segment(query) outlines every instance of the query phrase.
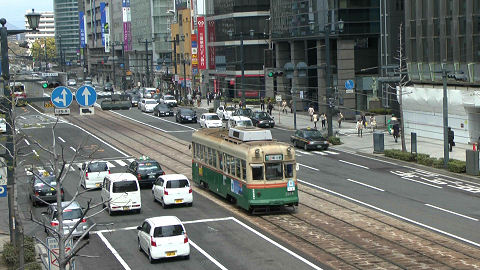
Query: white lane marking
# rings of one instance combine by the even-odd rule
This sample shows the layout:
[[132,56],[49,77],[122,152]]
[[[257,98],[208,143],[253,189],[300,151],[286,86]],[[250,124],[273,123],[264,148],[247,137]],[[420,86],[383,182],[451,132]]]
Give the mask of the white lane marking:
[[285,131],[293,131],[288,129],[276,127],[273,129],[277,129]]
[[229,270],[219,262],[196,244],[190,239],[189,238],[190,245],[191,245],[201,253],[212,262],[221,269],[224,270]]
[[123,267],[126,270],[131,270],[131,269],[128,265],[123,259],[120,255],[110,243],[103,235],[101,232],[98,232],[97,234],[107,247],[117,259]]
[[312,152],[318,155],[325,156],[329,155],[320,151],[314,151]]
[[331,151],[326,150],[323,152],[328,153],[334,155],[339,155],[339,153]]
[[70,169],[68,170],[72,171],[75,171],[75,169],[71,164],[69,167]]
[[58,136],[58,139],[64,143],[65,143],[65,140],[61,137]]
[[368,167],[354,163],[348,162],[349,161],[339,160],[339,162],[345,163],[351,165],[366,169],[370,169]]
[[22,119],[25,120],[27,119],[23,116],[18,116]]
[[116,163],[123,167],[126,166],[127,166],[127,164],[121,160],[114,160]]
[[72,147],[69,147],[72,151],[76,152],[78,151],[74,148]]
[[312,170],[319,171],[319,169],[308,166],[300,163],[296,163],[300,165],[298,166],[302,166]]
[[30,142],[29,144],[28,140],[24,139],[25,143],[29,146],[30,146]]
[[168,132],[165,130],[154,126],[137,120],[130,117],[126,116],[114,111],[109,111],[112,113],[122,117],[130,120],[147,126],[152,128],[163,132]]
[[296,150],[296,151],[306,155],[312,155],[314,154],[304,151],[300,150]]
[[410,219],[394,213],[375,206],[353,198],[323,187],[301,180],[297,178],[297,181],[304,184],[327,192],[332,194],[352,201],[363,205],[386,214],[393,216],[406,221],[428,229],[435,231],[448,236],[465,242],[476,246],[480,248],[480,243],[475,242],[442,230],[436,228],[414,220]]
[[27,168],[25,168],[26,175],[29,176],[34,174]]
[[134,161],[134,159],[128,159],[126,160],[130,162],[130,163]]
[[233,217],[232,216],[232,220],[233,220],[242,226],[255,234],[273,245],[289,254],[313,268],[318,270],[322,270],[323,269],[316,265],[304,258],[283,246],[270,238],[269,238],[258,231],[252,228],[246,224],[237,219]]
[[302,154],[298,153],[298,150],[296,153],[295,152],[296,156],[300,156],[298,157],[303,156]]
[[106,161],[107,165],[109,168],[112,168],[117,167],[115,165],[110,162]]
[[[191,126],[184,125],[180,123],[175,122],[161,118],[151,115],[152,114],[143,113],[143,114],[156,119],[173,124],[181,126],[195,131],[198,129],[194,128],[190,127]],[[171,132],[173,131],[171,131],[164,131],[168,133]]]
[[385,190],[378,188],[374,186],[369,185],[361,182],[350,179],[345,179],[348,181],[361,185],[374,189],[380,191],[384,192]]
[[442,189],[443,187],[438,186],[424,182],[416,180],[415,180],[408,178],[404,177],[400,177],[400,178],[408,181],[415,182],[421,184],[427,185],[435,188]]
[[37,154],[36,150],[32,150],[35,156],[39,157],[38,152]]
[[360,157],[369,159],[381,162],[392,165],[401,166],[403,166],[396,163],[383,160],[374,158],[372,157],[365,156],[354,152],[353,151],[349,151],[341,149],[335,148],[335,150],[346,153]]
[[428,204],[425,204],[425,205],[442,211],[456,215],[462,217],[475,221],[479,221],[478,219],[467,216],[459,213],[455,212],[442,208],[432,205]]

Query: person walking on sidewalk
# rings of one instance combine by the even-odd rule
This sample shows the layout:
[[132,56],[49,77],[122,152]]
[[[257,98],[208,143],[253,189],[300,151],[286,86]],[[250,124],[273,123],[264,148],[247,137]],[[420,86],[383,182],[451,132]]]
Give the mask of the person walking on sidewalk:
[[287,110],[286,109],[287,104],[286,100],[283,100],[281,104],[282,108],[282,112],[285,112],[283,113],[287,114]]
[[318,121],[318,113],[316,112],[314,112],[313,117],[312,116],[314,124],[314,127],[315,129]]
[[292,98],[289,102],[289,105],[291,113],[293,113],[293,100]]
[[338,123],[338,127],[341,128],[341,122],[342,122],[344,117],[342,113],[340,112],[339,111],[338,121],[337,119]]
[[314,109],[312,105],[310,104],[309,108],[308,109],[308,115],[309,113],[311,120],[309,121],[313,121]]
[[261,111],[264,111],[265,109],[265,100],[262,96],[260,100]]
[[362,137],[363,137],[363,124],[361,120],[362,119],[358,119],[356,125],[357,132],[357,136]]
[[365,114],[362,114],[361,117],[362,123],[364,128],[366,128],[366,118]]
[[454,136],[454,131],[450,128],[452,127],[448,127],[448,140],[449,148],[449,152],[452,152],[453,148],[454,145],[455,147]]
[[377,123],[376,124],[376,120],[374,116],[372,115],[370,118],[370,126],[373,132],[374,131],[375,131]]
[[269,101],[268,104],[268,111],[270,115],[272,115],[272,111],[274,106],[273,105],[271,101]]
[[393,135],[395,142],[396,143],[397,143],[399,135],[399,126],[398,122],[394,124],[393,127]]
[[322,129],[325,129],[326,123],[326,117],[324,113],[322,113],[320,117],[321,122],[322,126]]

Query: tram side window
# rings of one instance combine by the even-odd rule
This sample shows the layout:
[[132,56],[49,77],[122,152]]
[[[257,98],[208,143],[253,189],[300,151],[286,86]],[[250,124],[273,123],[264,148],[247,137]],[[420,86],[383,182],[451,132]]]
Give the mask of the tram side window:
[[228,155],[226,155],[226,171],[229,175],[231,172],[231,157]]
[[241,176],[241,166],[240,159],[236,158],[235,159],[235,163],[236,167],[235,174],[239,179]]
[[265,164],[266,168],[265,172],[266,176],[266,180],[279,180],[283,179],[283,176],[282,163],[267,163]]
[[284,164],[285,176],[285,178],[292,178],[293,176],[293,164]]
[[252,180],[264,180],[263,169],[263,165],[255,164],[251,164],[252,172]]
[[241,160],[242,172],[242,179],[245,180],[246,178],[246,162],[245,160]]
[[207,154],[207,163],[210,165],[212,165],[212,149],[208,147],[207,148],[207,152],[206,150]]
[[224,165],[223,153],[220,153],[219,151],[219,169],[223,171],[223,163]]
[[213,149],[212,150],[212,165],[213,167],[217,167],[217,151]]

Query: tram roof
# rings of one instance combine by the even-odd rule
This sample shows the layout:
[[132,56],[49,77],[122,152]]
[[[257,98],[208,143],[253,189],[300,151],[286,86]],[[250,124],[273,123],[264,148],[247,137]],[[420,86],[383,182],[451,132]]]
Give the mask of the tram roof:
[[287,144],[280,142],[276,140],[265,140],[243,141],[229,136],[229,129],[223,128],[210,128],[208,129],[200,129],[193,133],[193,138],[198,139],[211,140],[211,141],[215,140],[218,142],[227,142],[238,145],[243,145],[248,147],[252,146],[269,145],[283,145],[287,146]]

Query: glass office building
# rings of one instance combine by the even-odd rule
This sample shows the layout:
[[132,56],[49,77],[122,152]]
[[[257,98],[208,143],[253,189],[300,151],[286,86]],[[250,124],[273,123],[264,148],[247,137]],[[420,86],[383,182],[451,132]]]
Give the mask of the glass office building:
[[63,55],[65,65],[77,65],[77,60],[79,60],[79,30],[78,7],[78,0],[54,0],[55,37],[57,48],[57,55]]

